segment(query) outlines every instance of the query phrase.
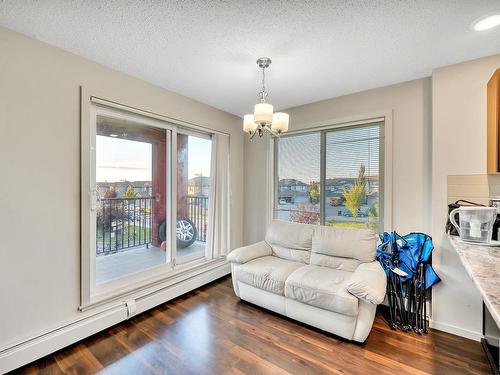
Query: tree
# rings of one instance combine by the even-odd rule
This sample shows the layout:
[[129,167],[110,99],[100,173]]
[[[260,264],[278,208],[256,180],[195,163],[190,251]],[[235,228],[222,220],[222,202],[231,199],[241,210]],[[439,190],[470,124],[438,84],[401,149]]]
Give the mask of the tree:
[[354,184],[350,190],[344,188],[343,195],[346,201],[345,207],[351,212],[355,221],[358,215],[358,210],[365,200],[366,194],[366,179],[364,175],[365,171],[365,166],[361,165],[358,173],[358,177]]
[[136,192],[135,191],[131,185],[129,185],[124,195],[125,198],[134,198],[136,196]]
[[309,185],[309,194],[311,199],[311,203],[317,203],[320,194],[319,187],[319,182],[315,181],[311,181]]
[[365,166],[363,165],[361,165],[358,172],[358,181],[362,181],[364,183],[362,184],[366,184],[365,170],[366,170]]

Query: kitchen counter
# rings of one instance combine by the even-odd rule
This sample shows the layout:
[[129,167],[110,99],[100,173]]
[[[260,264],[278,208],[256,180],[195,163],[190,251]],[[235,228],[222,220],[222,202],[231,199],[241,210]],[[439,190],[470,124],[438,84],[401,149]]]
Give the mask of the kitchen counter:
[[482,245],[473,245],[459,241],[458,236],[448,236],[451,243],[457,252],[467,272],[477,287],[485,304],[498,327],[500,327],[500,247],[494,247]]

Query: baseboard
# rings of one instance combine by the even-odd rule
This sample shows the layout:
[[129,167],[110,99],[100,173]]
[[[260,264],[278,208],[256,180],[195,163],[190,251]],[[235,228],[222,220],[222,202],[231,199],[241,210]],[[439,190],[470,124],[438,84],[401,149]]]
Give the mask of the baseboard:
[[[25,365],[83,339],[109,327],[128,319],[126,305],[121,305],[108,310],[68,324],[63,327],[47,333],[29,338],[21,343],[2,350],[0,354],[0,375]],[[226,262],[220,266],[158,291],[150,295],[145,296],[137,300],[137,314],[145,311],[213,281],[230,273],[230,266]]]
[[478,342],[483,338],[482,333],[468,330],[448,324],[431,320],[429,323],[431,328],[452,334],[473,340]]

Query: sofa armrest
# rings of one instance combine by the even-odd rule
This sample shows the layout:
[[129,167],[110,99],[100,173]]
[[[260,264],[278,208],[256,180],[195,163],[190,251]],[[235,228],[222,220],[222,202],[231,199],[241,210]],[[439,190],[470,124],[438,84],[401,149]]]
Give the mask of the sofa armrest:
[[272,249],[268,243],[264,241],[262,241],[248,246],[237,248],[230,252],[227,256],[227,260],[232,263],[242,264],[254,259],[261,257],[272,255]]
[[383,302],[386,292],[387,279],[384,271],[377,260],[372,262],[360,264],[354,272],[348,282],[347,288],[348,292],[360,299],[364,300],[373,304],[377,305]]

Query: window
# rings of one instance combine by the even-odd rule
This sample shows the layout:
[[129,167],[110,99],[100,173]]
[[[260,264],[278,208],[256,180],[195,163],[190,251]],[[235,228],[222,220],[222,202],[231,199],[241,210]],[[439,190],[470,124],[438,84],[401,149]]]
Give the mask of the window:
[[91,103],[89,126],[82,122],[82,308],[178,274],[187,269],[194,272],[209,261],[224,257],[229,247],[229,137],[224,134],[190,129],[140,113],[105,105],[98,98],[96,103]]
[[185,134],[178,131],[177,138],[177,219],[176,225],[177,247],[177,259],[181,263],[204,257],[206,250],[209,219],[209,201],[211,182],[210,176],[211,160],[211,137],[193,133]]
[[275,217],[281,220],[291,221],[314,224],[320,223],[320,164],[321,134],[318,132],[298,135],[294,136],[284,136],[279,140],[278,145],[277,181],[278,191],[277,200],[275,210]]
[[327,225],[340,227],[363,228],[369,227],[379,231],[383,230],[384,132],[384,122],[376,122],[367,124],[339,127],[313,132],[282,136],[276,143],[275,183],[276,187],[274,215],[277,219],[306,223]]
[[166,240],[159,235],[159,230],[165,221],[167,213],[166,201],[167,191],[165,174],[167,169],[166,151],[167,145],[167,130],[154,127],[122,117],[102,114],[98,114],[96,120],[95,190],[96,194],[96,234],[95,238],[96,254],[96,283],[100,284],[157,266],[167,262],[166,245],[161,243]]

